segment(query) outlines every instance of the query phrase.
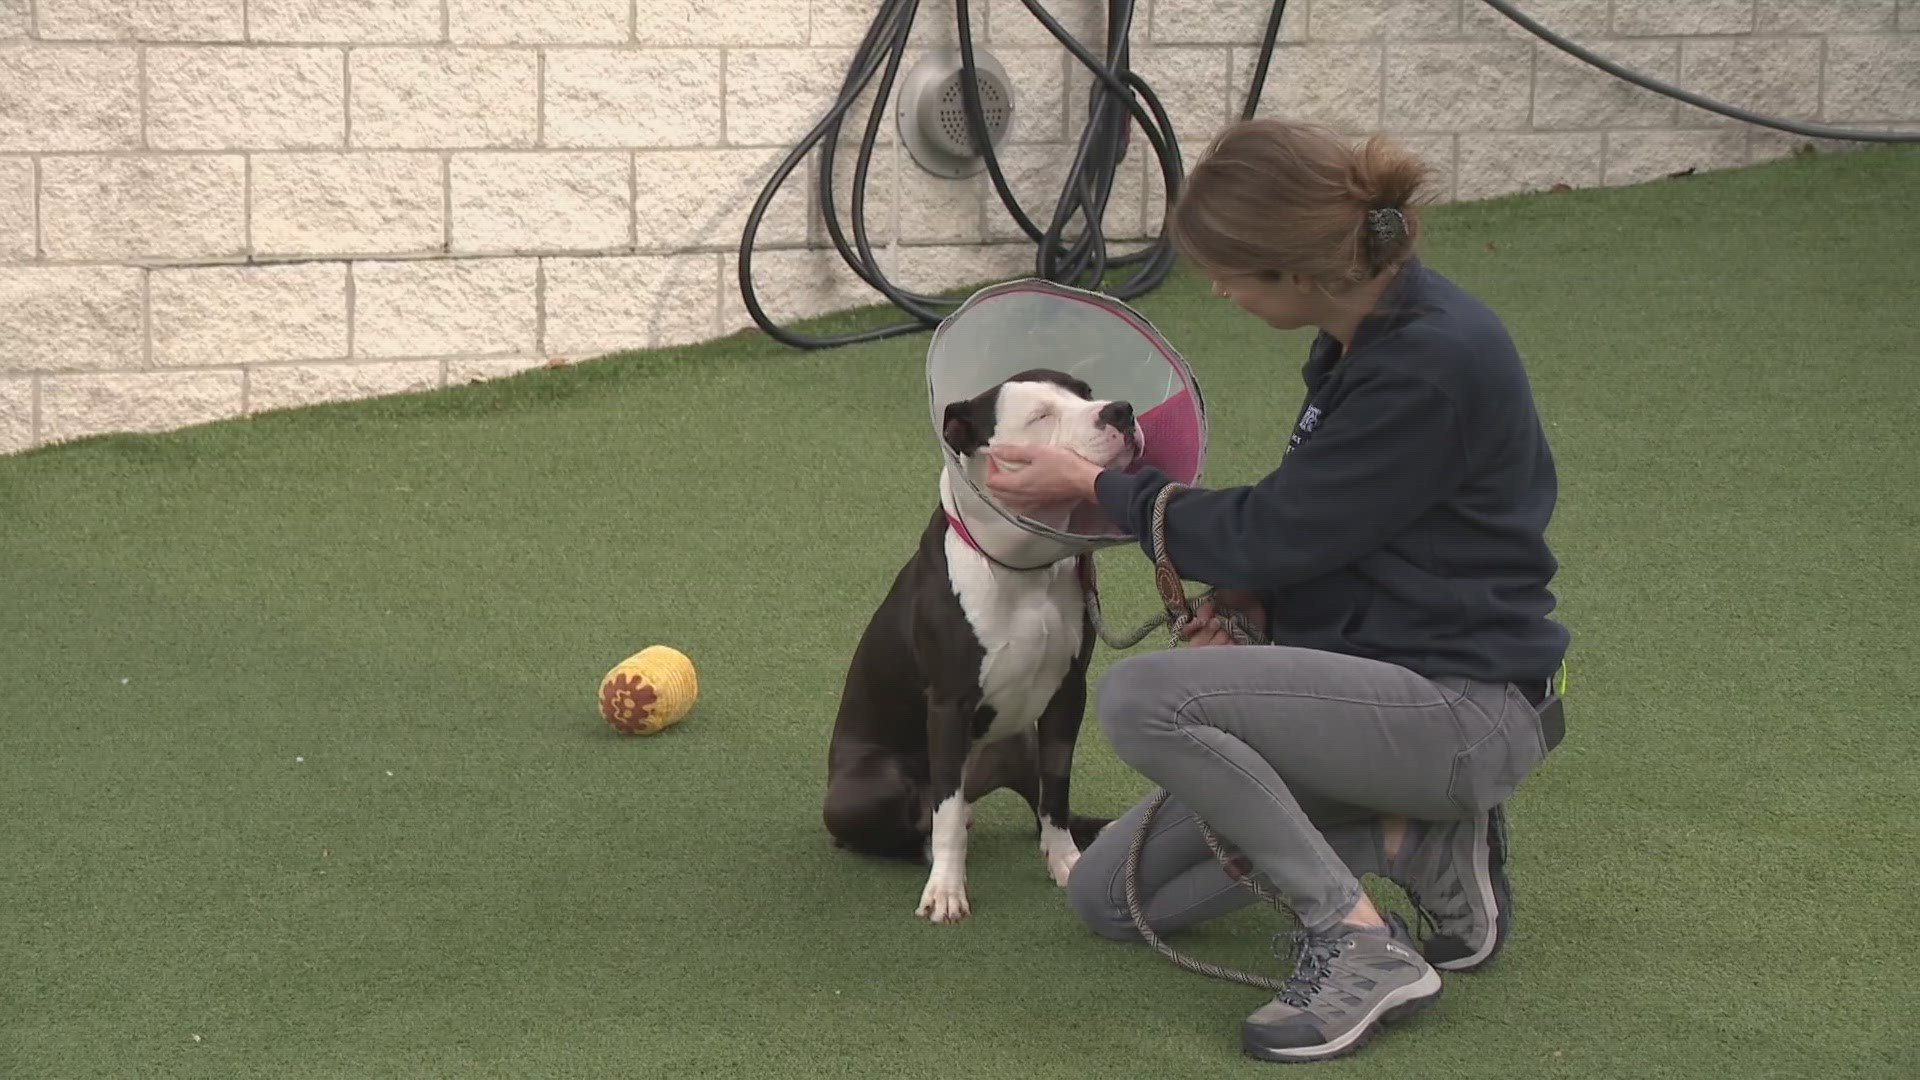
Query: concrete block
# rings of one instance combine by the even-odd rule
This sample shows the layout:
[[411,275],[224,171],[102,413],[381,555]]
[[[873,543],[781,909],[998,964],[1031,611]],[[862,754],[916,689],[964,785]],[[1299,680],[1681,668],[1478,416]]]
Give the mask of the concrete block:
[[720,144],[722,119],[720,52],[696,50],[612,50],[578,49],[549,51],[546,58],[545,133],[547,145],[567,147],[692,147]]
[[[1344,132],[1378,131],[1382,112],[1381,76],[1385,53],[1379,43],[1360,42],[1300,45],[1276,49],[1262,95],[1258,115],[1326,125]],[[1236,95],[1244,95],[1260,56],[1258,48],[1234,49],[1230,83]]]
[[[888,146],[876,146],[868,176],[864,205],[865,230],[869,243],[878,246],[891,243],[895,236],[895,194],[899,187],[898,175],[902,168],[918,168]],[[853,191],[858,154],[855,146],[842,146],[834,158],[832,195],[841,232],[850,246],[854,244]],[[831,246],[825,218],[816,205],[817,196],[810,190],[808,194],[809,238],[814,245]],[[819,164],[816,158],[812,163],[817,183]],[[1005,153],[1014,153],[1017,148],[1009,145]]]
[[232,41],[243,39],[243,0],[37,0],[39,37],[48,40]]
[[[1548,46],[1538,51],[1533,100],[1532,123],[1535,128],[1614,128],[1671,126],[1678,107],[1672,99],[1641,88]],[[1673,84],[1678,73],[1680,47],[1676,42],[1633,40],[1586,43],[1627,68]]]
[[[1817,38],[1688,40],[1682,43],[1679,84],[1703,96],[1771,116],[1805,119],[1815,116],[1819,107],[1821,41]],[[1682,105],[1678,121],[1684,125],[1737,123],[1716,113]]]
[[1747,137],[1739,131],[1706,130],[1702,131],[1616,132],[1609,134],[1602,183],[1608,185],[1630,184],[1656,180],[1687,169],[1699,171],[1740,166],[1746,162]]
[[252,230],[254,251],[268,255],[391,254],[440,251],[445,247],[445,198],[440,158],[433,154],[344,152],[255,155],[252,182]]
[[[738,245],[749,213],[785,152],[777,149],[702,149],[679,151],[642,151],[635,154],[636,220],[637,245],[641,250],[666,252],[706,247],[726,248]],[[763,217],[755,242],[757,246],[799,245],[807,241],[811,201],[811,161],[803,161],[790,174]],[[851,160],[835,164],[851,170]]]
[[[809,43],[809,0],[756,0],[752,3],[729,5],[723,17],[717,17],[712,6],[702,0],[642,0],[637,5],[636,37],[641,46],[802,46]],[[811,14],[814,43],[856,45],[878,9],[877,5],[833,2],[813,5]],[[930,4],[923,3],[918,22],[934,17]]]
[[[1001,162],[1009,185],[1035,226],[1044,231],[1049,226],[1056,203],[1062,193],[1075,147],[1070,144],[1014,146]],[[1103,232],[1109,241],[1140,238],[1144,228],[1145,168],[1150,153],[1130,153],[1116,173],[1102,221]],[[989,240],[1032,243],[993,191],[986,192],[986,235]],[[1084,227],[1078,214],[1065,233],[1070,238],[1080,235]],[[1142,141],[1134,143],[1138,150],[1151,151]]]
[[[1211,138],[1239,116],[1245,86],[1229,88],[1229,67],[1232,61],[1232,49],[1222,46],[1172,46],[1134,49],[1133,66],[1153,88],[1172,123],[1186,161],[1190,163]],[[1078,138],[1087,117],[1091,77],[1080,71],[1068,85],[1069,136]],[[1134,132],[1133,150],[1151,155],[1151,145],[1139,131]]]
[[1402,131],[1480,131],[1522,127],[1527,123],[1531,88],[1532,46],[1524,42],[1485,42],[1426,44],[1388,44],[1386,55],[1386,88],[1384,124],[1388,129]]
[[453,386],[493,380],[548,366],[547,360],[537,356],[479,359],[449,359],[446,365],[446,385]]
[[545,260],[546,353],[578,359],[624,350],[680,344],[713,336],[719,254],[678,254],[595,258],[554,258]]
[[450,165],[452,250],[459,252],[526,252],[611,250],[627,247],[631,241],[631,160],[625,152],[595,151],[454,154]]
[[35,257],[37,240],[36,234],[35,185],[33,161],[24,158],[0,159],[0,262],[25,261]]
[[381,43],[430,43],[442,40],[442,0],[249,0],[248,21],[251,40],[265,42],[301,42],[370,44]]
[[1612,28],[1616,34],[1627,36],[1674,36],[1748,33],[1754,29],[1755,0],[1614,0]]
[[1457,0],[1324,0],[1309,5],[1306,33],[1307,40],[1322,41],[1391,38],[1412,40],[1452,37],[1458,30],[1460,5]]
[[[634,0],[542,0],[532,5],[521,0],[447,0],[450,41],[456,44],[619,44],[629,40],[629,20]],[[638,7],[645,12],[663,0],[640,0]]]
[[443,363],[437,359],[357,364],[343,363],[257,368],[248,374],[247,412],[253,414],[325,403],[420,392],[439,388],[443,377]]
[[243,374],[237,369],[216,371],[56,375],[44,377],[41,383],[41,442],[52,443],[98,434],[169,431],[241,415]]
[[532,50],[374,47],[354,50],[349,58],[351,94],[351,140],[355,147],[420,149],[437,148],[531,147],[538,139],[538,81],[536,56]]
[[[1609,33],[1608,0],[1516,0],[1513,6],[1549,30],[1574,40],[1604,37]],[[1479,0],[1465,0],[1462,12],[1462,35],[1470,37],[1509,37],[1532,41],[1537,39],[1529,31]]]
[[1602,170],[1602,134],[1590,133],[1460,134],[1457,197],[1463,200],[1481,199],[1518,192],[1541,191],[1563,183],[1573,187],[1592,187],[1600,183]]
[[[1156,0],[1149,11],[1150,40],[1156,44],[1199,44],[1254,45],[1255,49],[1264,36],[1273,6],[1273,0]],[[1307,3],[1295,0],[1284,11],[1278,42],[1299,42],[1307,37]]]
[[135,48],[124,46],[52,46],[24,43],[0,45],[0,152],[75,152],[137,149],[140,138],[139,62]]
[[1905,122],[1920,120],[1920,36],[1838,36],[1829,38],[1826,65],[1825,118],[1838,122],[1878,121]]
[[159,366],[213,366],[305,360],[341,359],[347,356],[348,336],[347,273],[345,263],[304,263],[300,264],[207,267],[155,270],[149,280],[153,362]]
[[0,455],[16,453],[30,448],[36,444],[36,427],[34,419],[34,387],[32,379],[25,377],[0,377]]
[[421,357],[515,353],[532,354],[537,349],[537,260],[518,258],[355,263],[354,268],[354,354],[360,357]]
[[345,65],[342,53],[336,49],[217,46],[150,48],[147,56],[149,145],[157,149],[277,149],[341,147],[345,138]]
[[844,49],[740,49],[727,52],[726,71],[726,141],[733,146],[792,146],[825,115],[838,93],[852,54]]
[[51,157],[42,160],[41,222],[43,247],[48,258],[64,260],[162,259],[177,260],[239,256],[245,252],[245,159],[237,154],[125,158]]
[[[1068,137],[1077,138],[1088,118],[1084,108],[1070,117],[1066,115],[1066,66],[1062,66],[1065,55],[1057,48],[1009,48],[995,48],[994,54],[1001,62],[1013,87],[1015,103],[1015,121],[1006,141],[1010,143],[1033,142],[1055,142]],[[1067,61],[1083,90],[1093,77],[1075,62]],[[895,134],[891,118],[886,128],[890,139]],[[1084,104],[1086,99],[1083,92],[1079,100]]]
[[915,291],[926,292],[971,289],[1031,274],[1033,253],[1030,244],[950,245],[899,248],[894,280]]
[[[982,212],[988,200],[999,211],[998,196],[991,193],[991,181],[984,172],[963,178],[951,179],[931,174],[908,161],[903,161],[898,183],[898,196],[902,211],[898,224],[902,241],[910,244],[979,242],[983,234]],[[1006,148],[1011,153],[1029,149],[1026,145]]]
[[[974,0],[972,9],[977,20],[981,6],[988,10],[990,42],[995,46],[1014,45],[1058,45],[1058,40],[1032,14],[1021,0],[990,0],[984,5]],[[1064,29],[1096,56],[1103,52],[1106,0],[1046,0],[1043,6]]]
[[[831,312],[859,308],[887,302],[882,295],[857,277],[832,248],[755,252],[751,266],[754,290],[758,304],[777,324],[785,325]],[[719,332],[723,334],[750,327],[756,329],[741,295],[737,255],[726,255],[719,283],[720,319]],[[900,248],[875,252],[881,265],[892,278]]]
[[100,370],[144,365],[144,271],[123,267],[0,267],[0,310],[7,314],[0,322],[0,371]]
[[1449,134],[1403,134],[1388,132],[1387,136],[1391,141],[1417,156],[1432,170],[1429,177],[1427,196],[1431,203],[1443,203],[1454,199],[1456,186],[1455,163],[1457,136]]
[[1894,30],[1897,20],[1898,6],[1895,0],[1759,0],[1756,4],[1756,30],[1761,33],[1872,33]]

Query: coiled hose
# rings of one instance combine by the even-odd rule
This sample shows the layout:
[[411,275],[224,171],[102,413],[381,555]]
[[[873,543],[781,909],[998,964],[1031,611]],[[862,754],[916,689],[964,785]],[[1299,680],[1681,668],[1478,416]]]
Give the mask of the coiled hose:
[[[921,0],[882,0],[831,107],[776,168],[748,216],[739,245],[738,283],[749,317],[771,337],[793,347],[815,349],[892,337],[934,327],[963,301],[915,292],[890,281],[876,258],[865,225],[865,196],[872,155]],[[1177,140],[1161,102],[1144,80],[1128,66],[1128,44],[1137,0],[1108,0],[1105,54],[1096,55],[1062,26],[1039,0],[1021,0],[1028,11],[1097,81],[1090,94],[1090,115],[1045,229],[1035,223],[1012,192],[987,134],[977,81],[970,0],[955,0],[964,107],[972,143],[980,148],[993,189],[1023,234],[1037,245],[1034,276],[1130,299],[1155,289],[1171,271],[1174,255],[1164,237],[1126,255],[1109,255],[1101,223],[1128,140],[1129,120],[1138,124],[1157,158],[1168,207],[1179,195],[1185,172]],[[834,336],[808,336],[778,325],[761,306],[752,282],[753,243],[772,200],[796,168],[816,147],[822,152],[816,200],[830,241],[853,272],[908,316],[911,321]],[[1617,64],[1563,37],[1517,9],[1509,0],[1483,0],[1496,12],[1563,52],[1637,86],[1736,120],[1811,138],[1882,143],[1920,143],[1920,133],[1852,130],[1771,117],[1701,96]],[[848,113],[877,74],[880,84],[858,146],[851,195],[851,242],[833,199],[834,160]],[[1275,0],[1240,115],[1253,118],[1267,78],[1287,2]],[[1107,275],[1119,268],[1135,268],[1130,276],[1103,288]],[[1085,227],[1070,243],[1065,233],[1077,218]]]

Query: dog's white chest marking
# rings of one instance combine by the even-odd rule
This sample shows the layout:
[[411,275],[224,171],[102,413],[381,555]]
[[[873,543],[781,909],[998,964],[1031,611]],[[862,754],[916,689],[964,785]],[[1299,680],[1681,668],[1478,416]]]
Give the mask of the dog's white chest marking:
[[984,704],[994,710],[993,722],[981,742],[996,741],[1034,725],[1066,676],[1082,643],[1084,598],[1071,563],[1027,572],[996,566],[950,531],[945,539],[949,573],[959,601],[984,650],[980,678]]

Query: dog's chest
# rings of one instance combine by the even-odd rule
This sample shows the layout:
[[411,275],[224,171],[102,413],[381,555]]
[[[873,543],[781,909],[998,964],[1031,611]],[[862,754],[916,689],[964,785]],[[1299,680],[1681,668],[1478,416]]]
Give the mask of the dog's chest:
[[1070,567],[1014,572],[994,566],[950,535],[948,542],[949,569],[955,591],[984,652],[979,678],[984,704],[995,712],[983,741],[994,741],[1034,725],[1068,673],[1082,643],[1084,600],[1079,583]]

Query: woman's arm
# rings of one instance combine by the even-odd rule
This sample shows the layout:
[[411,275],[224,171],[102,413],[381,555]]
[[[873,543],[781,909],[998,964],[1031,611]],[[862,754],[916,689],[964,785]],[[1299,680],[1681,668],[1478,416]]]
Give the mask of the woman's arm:
[[[1177,494],[1166,510],[1167,553],[1184,578],[1220,587],[1270,591],[1323,575],[1371,552],[1458,488],[1468,474],[1465,434],[1455,405],[1442,390],[1418,376],[1389,371],[1358,380],[1304,442],[1290,451],[1277,469],[1253,485],[1217,490],[1195,490]],[[1154,469],[1131,475],[1111,468],[1098,474],[1094,487],[1099,503],[1152,553],[1150,530],[1153,503],[1168,477]]]

